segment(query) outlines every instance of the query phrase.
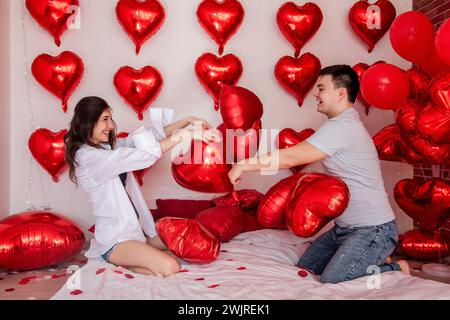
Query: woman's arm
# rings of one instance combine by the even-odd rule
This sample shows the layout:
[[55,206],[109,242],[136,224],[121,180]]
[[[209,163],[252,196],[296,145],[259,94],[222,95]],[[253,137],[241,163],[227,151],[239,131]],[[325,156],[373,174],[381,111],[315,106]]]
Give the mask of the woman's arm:
[[203,142],[208,143],[215,141],[216,142],[220,142],[220,137],[216,131],[212,130],[204,130],[196,128],[192,129],[187,129],[179,130],[174,133],[170,136],[166,138],[159,141],[160,146],[163,153],[169,150],[177,145],[182,142],[190,142],[192,139],[205,141]]
[[182,129],[186,127],[191,124],[197,125],[197,124],[201,125],[203,129],[209,129],[213,127],[210,124],[204,120],[194,117],[188,117],[183,119],[182,119],[166,126],[164,128],[165,133],[167,137],[171,136],[176,130]]

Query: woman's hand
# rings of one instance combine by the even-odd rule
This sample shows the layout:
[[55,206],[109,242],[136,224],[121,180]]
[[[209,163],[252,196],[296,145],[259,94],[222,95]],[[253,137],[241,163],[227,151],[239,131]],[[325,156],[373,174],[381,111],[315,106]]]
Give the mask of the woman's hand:
[[184,119],[186,126],[191,125],[195,126],[193,127],[196,128],[200,128],[206,130],[211,129],[212,127],[208,122],[202,119],[195,117],[188,117]]
[[230,180],[231,184],[235,185],[239,183],[241,179],[243,172],[242,168],[240,164],[234,164],[232,168],[228,173],[228,176]]
[[188,131],[190,135],[190,138],[196,140],[200,140],[206,143],[216,142],[217,143],[221,141],[221,137],[219,132],[215,129],[204,130],[200,128],[189,129]]

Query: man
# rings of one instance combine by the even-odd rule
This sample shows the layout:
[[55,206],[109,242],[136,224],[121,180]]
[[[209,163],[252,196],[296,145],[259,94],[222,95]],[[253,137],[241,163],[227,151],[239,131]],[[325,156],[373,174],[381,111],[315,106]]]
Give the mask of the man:
[[357,111],[353,107],[359,88],[358,76],[349,65],[336,65],[322,69],[319,75],[315,96],[317,103],[317,111],[326,115],[329,119],[315,134],[301,143],[288,149],[278,150],[265,155],[235,164],[229,174],[230,181],[234,184],[238,183],[243,172],[257,170],[272,170],[288,168],[321,160],[329,174],[340,177],[348,186],[350,193],[350,200],[347,208],[343,214],[334,220],[336,226],[315,240],[298,262],[298,266],[320,276],[320,283],[336,283],[379,272],[399,270],[409,274],[408,262],[401,260],[393,263],[389,256],[397,246],[398,232],[394,214],[385,191],[377,152],[372,140],[360,119]]

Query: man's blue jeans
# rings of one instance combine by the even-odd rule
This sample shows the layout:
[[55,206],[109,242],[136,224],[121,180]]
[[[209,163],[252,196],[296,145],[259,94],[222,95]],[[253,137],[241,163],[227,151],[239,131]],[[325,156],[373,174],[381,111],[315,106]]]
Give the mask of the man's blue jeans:
[[386,271],[401,270],[397,263],[384,264],[385,259],[396,249],[398,238],[398,233],[396,221],[394,220],[387,223],[380,225],[364,227],[339,227],[336,225],[330,230],[315,240],[300,259],[297,264],[297,266],[304,268],[317,275],[320,275],[320,283],[336,283],[357,278],[363,276],[373,274],[373,267],[378,265],[380,273]]

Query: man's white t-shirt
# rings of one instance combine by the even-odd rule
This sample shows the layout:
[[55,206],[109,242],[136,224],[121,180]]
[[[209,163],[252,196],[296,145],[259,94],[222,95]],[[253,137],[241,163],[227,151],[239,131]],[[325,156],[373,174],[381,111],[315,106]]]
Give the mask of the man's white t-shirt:
[[383,181],[377,152],[372,139],[361,121],[358,113],[354,108],[350,108],[333,118],[328,120],[317,132],[306,140],[315,147],[328,155],[323,161],[323,163],[329,174],[339,177],[347,184],[350,192],[350,198],[348,206],[344,213],[335,219],[335,223],[341,227],[358,227],[378,225],[394,220],[395,216],[390,205]]

